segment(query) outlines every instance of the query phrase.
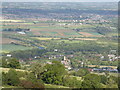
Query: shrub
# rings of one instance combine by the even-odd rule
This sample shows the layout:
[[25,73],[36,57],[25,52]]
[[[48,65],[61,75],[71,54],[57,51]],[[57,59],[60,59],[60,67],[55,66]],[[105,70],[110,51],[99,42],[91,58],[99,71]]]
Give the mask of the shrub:
[[21,80],[20,82],[20,86],[22,86],[24,88],[40,88],[40,90],[44,90],[44,85],[38,82],[34,82],[34,83],[30,81],[25,80]]

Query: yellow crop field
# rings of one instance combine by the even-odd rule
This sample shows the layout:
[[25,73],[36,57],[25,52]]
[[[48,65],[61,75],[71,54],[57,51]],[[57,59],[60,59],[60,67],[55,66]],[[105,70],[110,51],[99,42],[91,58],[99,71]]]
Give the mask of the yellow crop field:
[[118,68],[116,67],[118,66],[100,66],[100,68],[105,67],[110,67],[114,69]]
[[23,20],[9,20],[1,19],[0,22],[26,22]]
[[35,39],[43,40],[47,40],[56,39],[61,39],[59,38],[41,38],[35,37]]

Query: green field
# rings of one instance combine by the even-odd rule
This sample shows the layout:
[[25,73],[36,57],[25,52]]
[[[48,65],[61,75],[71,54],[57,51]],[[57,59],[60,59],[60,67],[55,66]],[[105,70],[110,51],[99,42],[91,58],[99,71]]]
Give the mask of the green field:
[[7,52],[19,50],[23,50],[32,49],[32,47],[27,47],[20,45],[8,44],[2,44],[4,45],[0,45],[1,48],[2,46],[2,52]]
[[101,35],[101,34],[94,32],[87,32],[93,35]]
[[30,26],[30,28],[39,28],[42,29],[40,28],[52,29],[66,29],[63,27],[59,27],[47,26],[36,26],[32,25],[34,26]]
[[74,32],[64,32],[65,35],[80,35],[78,33]]
[[33,36],[34,34],[31,32],[30,32],[25,33],[29,36]]

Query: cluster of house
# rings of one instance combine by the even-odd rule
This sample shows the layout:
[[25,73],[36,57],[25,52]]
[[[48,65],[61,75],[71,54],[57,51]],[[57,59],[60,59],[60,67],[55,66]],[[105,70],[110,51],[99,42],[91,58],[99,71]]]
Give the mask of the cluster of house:
[[[107,72],[105,71],[117,73],[118,72],[117,68],[113,68],[112,66],[102,66],[99,68],[95,68],[95,65],[93,68],[89,67],[90,68],[86,68],[91,72]],[[67,70],[71,70],[72,69],[71,64],[71,62],[65,55],[63,59],[61,62],[65,67]],[[47,62],[49,64],[53,64],[51,62]],[[81,64],[83,63],[82,61]]]
[[[69,59],[68,60],[66,56],[62,55],[61,55],[57,57],[62,57],[60,56],[64,57],[62,61],[61,62],[65,67],[67,70],[71,70],[72,69],[71,66],[71,61]],[[56,58],[56,56],[55,56],[51,57],[48,58],[51,59]],[[52,62],[48,61],[49,62],[45,62],[48,64],[52,64]]]
[[118,66],[106,66],[102,65],[98,67],[97,65],[87,65],[89,71],[94,72],[107,72],[105,71],[110,72],[112,72],[117,73],[118,72],[117,67]]
[[[77,19],[79,20],[72,19],[74,20],[66,20],[56,19],[52,19],[52,21],[61,22],[74,22],[72,23],[66,25],[76,24],[75,22],[79,22],[81,23],[76,23],[82,25],[82,24],[93,23],[98,23],[111,22],[102,18],[104,17],[102,15],[94,14],[83,14],[79,16],[81,19],[82,20]],[[58,25],[65,25],[67,24],[61,24],[61,23]],[[69,17],[73,17],[75,16],[71,16]]]
[[[71,70],[73,68],[71,67],[71,61],[68,59],[70,56],[71,58],[74,57],[74,55],[66,55],[66,56],[63,55],[45,55],[44,58],[48,58],[50,61],[51,59],[57,59],[57,58],[65,57],[63,59],[61,62],[64,65],[67,70]],[[93,65],[88,65],[89,68],[88,69],[89,71],[95,71],[95,72],[105,72],[105,71],[108,71],[108,72],[118,72],[117,68],[113,68],[110,66],[110,67],[106,66],[105,67],[96,68],[96,66]],[[117,56],[115,54],[108,54],[108,59],[109,59],[109,61],[115,61],[115,60],[118,60],[118,58],[120,58],[120,56]],[[96,55],[99,56],[101,58],[101,60],[105,58],[103,55],[100,54],[100,55]],[[7,57],[12,57],[12,55],[11,54],[8,54],[6,55]],[[41,58],[39,56],[35,56],[34,59],[38,59],[38,58]],[[48,61],[47,64],[52,64],[52,62]],[[83,65],[83,62],[80,62],[81,65]],[[91,66],[93,66],[92,68]],[[57,51],[57,50],[54,50]],[[32,59],[31,59],[32,60]],[[22,62],[22,61],[21,62]],[[81,66],[82,67],[82,66]],[[90,67],[89,67],[90,66]]]
[[120,57],[120,56],[116,56],[115,54],[109,54],[107,55],[108,59],[105,59],[105,56],[102,56],[101,54],[100,59],[102,60],[111,61],[115,61],[119,59]]
[[105,71],[117,73],[119,71],[116,69],[114,69],[110,67],[104,67],[100,68],[93,68],[92,71],[97,72],[107,72]]
[[[119,59],[120,57],[119,55],[118,57],[117,50],[111,50],[108,55],[97,54],[94,56],[99,56],[100,58],[100,60],[107,61],[115,61]],[[107,58],[106,59],[106,57],[107,57]]]

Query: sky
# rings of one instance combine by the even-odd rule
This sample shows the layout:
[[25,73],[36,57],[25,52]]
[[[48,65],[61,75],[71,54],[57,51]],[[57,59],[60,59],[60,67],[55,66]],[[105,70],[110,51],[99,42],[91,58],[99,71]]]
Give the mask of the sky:
[[120,0],[0,0],[0,1],[5,2],[119,2]]

